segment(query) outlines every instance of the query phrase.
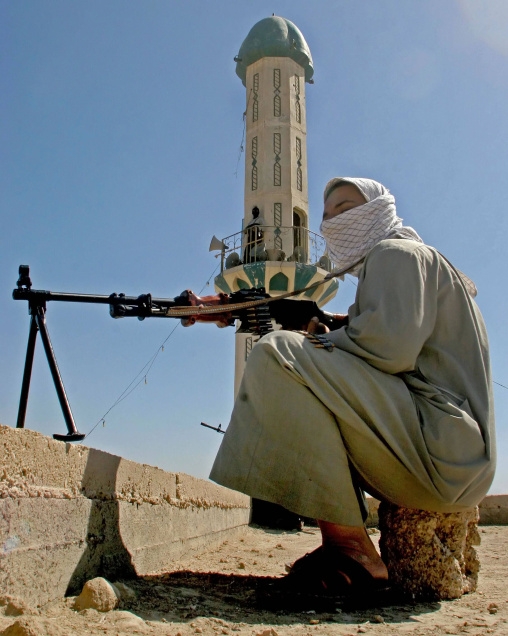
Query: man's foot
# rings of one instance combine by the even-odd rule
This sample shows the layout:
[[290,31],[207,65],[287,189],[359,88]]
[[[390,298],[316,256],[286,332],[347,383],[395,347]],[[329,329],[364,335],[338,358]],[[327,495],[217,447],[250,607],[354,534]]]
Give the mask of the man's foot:
[[[375,581],[384,582],[388,581],[388,571],[364,527],[344,526],[322,521],[317,521],[321,530],[323,543],[323,551],[330,568],[345,569],[356,572],[359,577],[363,569]],[[349,572],[343,572],[347,577]]]
[[[358,558],[360,555],[351,556],[337,549],[321,546],[312,552],[305,555],[287,567],[288,571],[287,580],[297,588],[325,592],[330,594],[349,595],[387,590],[389,585],[386,568],[382,562],[382,567]],[[375,574],[370,570],[376,570]]]

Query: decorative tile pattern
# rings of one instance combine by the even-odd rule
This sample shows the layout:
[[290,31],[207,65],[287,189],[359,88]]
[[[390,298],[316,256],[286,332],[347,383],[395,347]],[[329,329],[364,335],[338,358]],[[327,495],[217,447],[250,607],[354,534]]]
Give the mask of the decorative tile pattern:
[[255,73],[253,77],[253,89],[252,87],[253,95],[253,100],[252,121],[255,122],[258,120],[259,98],[259,73]]
[[273,72],[274,99],[274,117],[281,117],[281,99],[280,95],[281,77],[281,73],[280,69],[274,69]]
[[273,133],[273,150],[275,155],[274,172],[274,186],[281,186],[281,166],[280,162],[281,146],[281,133]]
[[282,204],[277,201],[274,205],[274,223],[275,227],[274,234],[275,236],[274,241],[274,245],[275,249],[282,249],[282,240],[280,236],[281,232],[280,227],[282,224]]
[[297,189],[302,192],[303,185],[302,162],[302,148],[301,139],[297,137],[296,140],[296,159],[297,169],[296,173]]
[[297,75],[295,75],[295,82],[294,86],[295,90],[295,108],[296,122],[301,123],[302,116],[301,115],[300,92],[300,77]]
[[282,204],[278,202],[274,203],[274,225],[279,228],[282,224]]
[[253,346],[253,339],[252,337],[248,337],[245,341],[245,359],[246,361],[249,355],[252,350]]
[[252,138],[251,151],[252,162],[251,163],[252,167],[251,176],[251,190],[257,190],[258,184],[258,170],[257,166],[258,144],[258,140],[257,136]]

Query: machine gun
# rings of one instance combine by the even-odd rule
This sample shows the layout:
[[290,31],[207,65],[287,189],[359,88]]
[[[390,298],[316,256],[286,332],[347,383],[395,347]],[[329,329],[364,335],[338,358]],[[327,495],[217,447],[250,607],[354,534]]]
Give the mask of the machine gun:
[[287,330],[305,330],[313,317],[331,330],[336,329],[344,324],[344,317],[322,311],[313,300],[295,300],[290,298],[318,285],[319,281],[302,290],[287,293],[273,298],[262,288],[243,289],[231,294],[222,293],[212,296],[198,297],[188,289],[175,298],[155,298],[150,294],[143,294],[136,297],[123,294],[97,295],[54,292],[33,289],[28,265],[20,265],[17,286],[13,291],[14,300],[27,300],[31,319],[17,422],[18,429],[24,427],[37,333],[40,332],[44,348],[68,431],[67,435],[53,434],[55,439],[63,441],[82,441],[85,436],[76,427],[58,367],[46,324],[46,302],[53,301],[109,305],[109,313],[113,318],[136,317],[140,320],[150,317],[179,318],[184,326],[190,326],[198,322],[211,322],[220,327],[233,326],[238,321],[238,333],[249,333],[261,337],[273,330],[273,320]]

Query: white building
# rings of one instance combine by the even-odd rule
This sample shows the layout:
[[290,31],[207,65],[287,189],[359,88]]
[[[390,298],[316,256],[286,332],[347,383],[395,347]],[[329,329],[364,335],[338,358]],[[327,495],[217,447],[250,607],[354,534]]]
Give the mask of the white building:
[[[310,50],[299,29],[288,20],[273,15],[256,23],[245,39],[235,60],[237,74],[246,88],[245,196],[244,201],[243,230],[222,239],[223,245],[221,274],[215,278],[216,291],[230,293],[239,289],[264,288],[272,296],[303,288],[324,277],[331,267],[323,238],[309,231],[305,84],[312,83],[313,68]],[[236,395],[248,355],[257,338],[250,334],[236,333],[235,390]],[[338,288],[336,280],[332,280],[296,298],[313,300],[321,307],[334,296]]]

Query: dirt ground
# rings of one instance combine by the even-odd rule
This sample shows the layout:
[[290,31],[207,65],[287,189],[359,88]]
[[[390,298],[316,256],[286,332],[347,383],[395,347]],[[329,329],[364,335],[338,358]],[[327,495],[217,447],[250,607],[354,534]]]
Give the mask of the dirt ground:
[[508,527],[492,526],[480,528],[482,543],[478,550],[482,567],[477,592],[453,601],[441,602],[411,603],[392,600],[383,607],[369,605],[369,599],[365,597],[363,607],[341,600],[304,604],[295,598],[294,607],[264,609],[259,606],[260,601],[266,605],[266,597],[258,596],[272,581],[270,577],[279,577],[285,574],[284,564],[290,562],[319,545],[319,531],[314,528],[305,528],[303,532],[287,532],[248,527],[242,537],[181,563],[177,572],[157,577],[123,581],[130,588],[119,609],[104,613],[89,608],[78,612],[73,609],[74,598],[61,599],[38,609],[20,607],[18,616],[8,615],[7,606],[0,607],[0,633],[9,636],[78,636],[102,634],[117,636],[144,634],[156,636],[224,635],[293,636],[370,634],[374,636],[396,634],[426,635],[459,634],[477,635],[494,634],[508,636]]

